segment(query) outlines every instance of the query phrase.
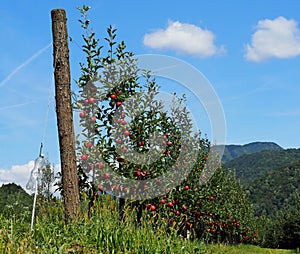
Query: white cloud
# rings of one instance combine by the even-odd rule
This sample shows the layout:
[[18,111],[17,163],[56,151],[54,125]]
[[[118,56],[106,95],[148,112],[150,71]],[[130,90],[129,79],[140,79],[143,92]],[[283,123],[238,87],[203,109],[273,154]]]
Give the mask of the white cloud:
[[[21,186],[23,189],[29,193],[31,193],[32,192],[26,189],[26,185],[30,177],[31,170],[33,169],[34,165],[34,161],[32,160],[25,164],[21,165],[15,165],[13,166],[9,169],[1,169],[0,167],[0,186],[4,185],[2,184],[14,183]],[[58,164],[54,166],[54,174],[56,175],[60,170],[60,164]],[[53,192],[54,190],[57,187],[53,187]]]
[[170,21],[166,29],[160,29],[151,33],[145,35],[143,42],[145,46],[156,49],[167,49],[174,50],[179,53],[190,54],[199,57],[209,57],[213,55],[226,52],[223,46],[219,48],[214,45],[214,41],[215,37],[211,31],[204,29],[192,24],[182,23],[178,21],[174,22]]
[[26,184],[30,177],[30,173],[33,168],[34,164],[34,161],[30,161],[26,164],[22,165],[15,165],[13,166],[9,169],[0,169],[0,186],[3,184],[11,183],[15,183],[19,185],[25,190],[26,188]]
[[251,45],[247,44],[245,58],[250,61],[260,62],[270,58],[287,58],[294,57],[300,55],[300,31],[297,27],[297,22],[292,19],[289,20],[283,17],[279,17],[273,20],[267,19],[259,21],[255,32],[252,37]]

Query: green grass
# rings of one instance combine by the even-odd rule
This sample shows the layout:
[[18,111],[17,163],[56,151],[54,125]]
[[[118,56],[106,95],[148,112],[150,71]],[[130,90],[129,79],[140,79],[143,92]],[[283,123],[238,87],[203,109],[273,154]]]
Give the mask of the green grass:
[[206,253],[211,254],[231,253],[240,254],[249,253],[257,254],[255,253],[274,254],[280,254],[295,253],[295,251],[287,250],[275,249],[261,248],[257,246],[240,244],[238,245],[229,246],[220,244],[216,244],[212,245],[207,245],[206,248]]
[[282,253],[293,253],[289,251],[264,249],[255,246],[245,245],[230,246],[220,245],[206,245],[199,241],[191,241],[178,237],[175,230],[166,233],[166,225],[163,223],[157,223],[151,218],[145,217],[141,226],[137,226],[134,221],[134,212],[127,210],[124,222],[120,223],[118,217],[114,201],[106,199],[99,203],[95,207],[94,215],[89,219],[87,214],[83,214],[83,218],[79,221],[75,223],[64,224],[63,211],[60,203],[53,204],[47,208],[39,211],[33,231],[30,231],[30,218],[19,216],[19,218],[0,218],[0,254],[13,253],[97,253],[171,253]]

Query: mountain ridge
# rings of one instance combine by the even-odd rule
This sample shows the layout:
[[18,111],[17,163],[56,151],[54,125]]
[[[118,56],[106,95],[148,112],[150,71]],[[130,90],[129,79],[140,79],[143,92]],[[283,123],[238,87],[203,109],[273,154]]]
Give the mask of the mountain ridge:
[[248,143],[243,145],[236,145],[232,144],[226,145],[217,145],[216,148],[220,151],[224,148],[224,152],[222,158],[222,162],[225,163],[231,160],[239,157],[246,154],[250,154],[267,150],[271,151],[276,150],[284,150],[283,148],[274,142],[268,142],[264,141],[264,142],[259,141],[255,141],[255,142]]

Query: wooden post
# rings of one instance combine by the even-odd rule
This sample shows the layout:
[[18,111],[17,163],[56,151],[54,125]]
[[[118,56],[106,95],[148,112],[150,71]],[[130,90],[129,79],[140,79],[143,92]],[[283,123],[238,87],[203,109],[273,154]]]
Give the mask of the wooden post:
[[65,217],[67,221],[78,218],[80,211],[80,205],[77,171],[75,147],[75,140],[73,123],[72,102],[71,98],[70,79],[69,48],[68,50],[68,35],[66,21],[66,13],[64,9],[56,9],[51,11],[52,24],[53,46],[54,65],[55,87],[56,107],[58,131],[60,151],[61,166],[63,190],[63,194],[65,210]]

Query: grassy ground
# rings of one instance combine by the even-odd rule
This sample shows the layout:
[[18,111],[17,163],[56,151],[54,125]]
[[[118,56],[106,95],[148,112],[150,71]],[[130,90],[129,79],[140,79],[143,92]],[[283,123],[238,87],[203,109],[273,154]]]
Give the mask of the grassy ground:
[[261,248],[257,246],[249,245],[244,245],[242,244],[233,246],[229,246],[218,244],[214,244],[216,245],[207,245],[206,248],[206,253],[211,254],[231,253],[234,254],[245,254],[243,253],[252,254],[260,253],[271,254],[280,254],[295,253],[297,252],[289,250],[273,249]]

